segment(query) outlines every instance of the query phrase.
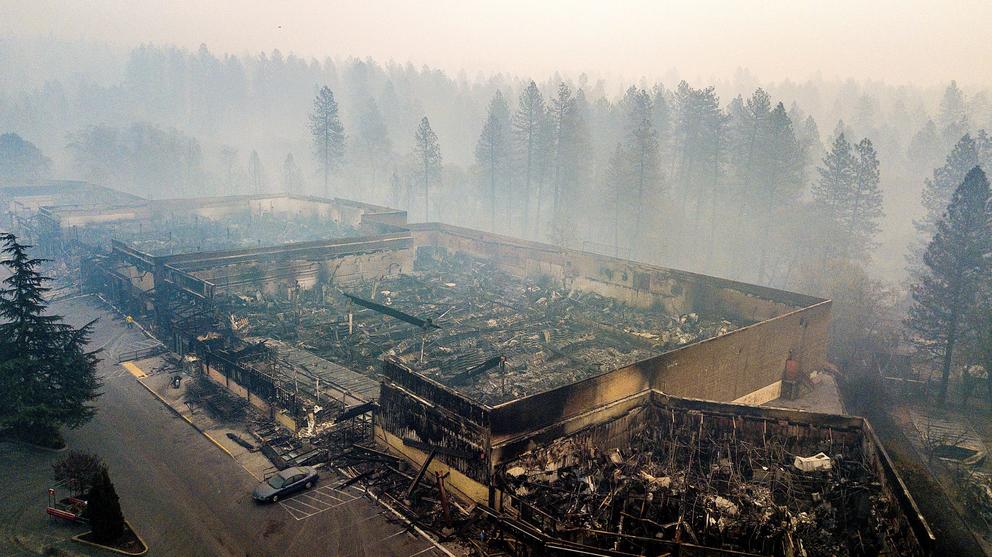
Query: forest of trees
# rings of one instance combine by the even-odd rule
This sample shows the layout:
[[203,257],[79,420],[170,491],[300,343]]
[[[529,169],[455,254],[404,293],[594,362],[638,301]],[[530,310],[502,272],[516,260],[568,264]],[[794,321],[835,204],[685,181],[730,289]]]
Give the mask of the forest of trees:
[[[929,88],[847,80],[762,83],[743,69],[724,82],[692,83],[671,72],[662,82],[615,83],[586,76],[448,75],[433,68],[364,59],[305,59],[276,51],[251,55],[217,55],[204,46],[193,52],[166,46],[145,45],[129,50],[91,44],[23,42],[0,62],[0,75],[8,74],[0,94],[0,128],[38,150],[34,174],[90,180],[155,197],[283,191],[346,197],[408,209],[411,220],[440,220],[597,252],[834,297],[834,334],[848,349],[878,333],[879,323],[911,306],[910,286],[926,276],[925,254],[957,189],[976,165],[988,170],[992,161],[992,97],[987,90],[964,91],[956,82]],[[90,49],[93,62],[71,67],[50,63],[50,75],[19,78],[18,60],[59,50]]]

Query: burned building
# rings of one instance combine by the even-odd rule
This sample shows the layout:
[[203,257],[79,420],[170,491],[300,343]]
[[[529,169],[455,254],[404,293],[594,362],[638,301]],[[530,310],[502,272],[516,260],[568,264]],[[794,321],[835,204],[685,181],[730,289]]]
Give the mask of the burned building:
[[[813,554],[809,547],[850,549],[857,537],[869,553],[924,554],[934,540],[867,423],[859,419],[752,407],[778,398],[785,361],[791,358],[802,372],[820,369],[825,363],[830,300],[437,223],[407,224],[404,212],[351,201],[289,196],[252,196],[146,202],[110,208],[42,208],[39,214],[52,245],[88,246],[80,264],[86,286],[153,324],[157,335],[178,353],[194,355],[203,374],[249,400],[292,430],[303,428],[316,401],[333,399],[336,412],[377,399],[373,429],[377,443],[426,471],[446,473],[450,491],[498,515],[507,526],[541,544],[570,545],[589,552],[619,551],[694,554]],[[790,468],[794,456],[813,456],[823,451],[834,470],[809,478]],[[807,528],[810,521],[833,521],[836,527]],[[571,499],[559,499],[560,491],[576,492]]]

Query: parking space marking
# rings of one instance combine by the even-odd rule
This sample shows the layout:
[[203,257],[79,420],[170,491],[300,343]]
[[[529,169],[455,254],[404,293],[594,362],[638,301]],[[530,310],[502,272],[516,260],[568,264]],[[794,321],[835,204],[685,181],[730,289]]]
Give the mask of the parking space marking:
[[319,512],[322,508],[315,506],[311,505],[302,500],[302,498],[294,498],[291,500],[284,501],[284,504],[288,505],[290,502],[294,505],[301,505],[309,508]]
[[[335,498],[331,495],[317,492],[307,493],[301,494],[301,496],[314,501],[322,505],[332,505],[345,501],[340,499]],[[323,499],[325,497],[330,500]]]
[[302,520],[329,510],[354,502],[360,498],[329,485],[325,485],[305,492],[300,493],[279,501],[279,505],[286,509],[290,516],[296,520]]
[[409,531],[408,529],[404,528],[395,533],[375,541],[374,543],[379,543],[387,540]]

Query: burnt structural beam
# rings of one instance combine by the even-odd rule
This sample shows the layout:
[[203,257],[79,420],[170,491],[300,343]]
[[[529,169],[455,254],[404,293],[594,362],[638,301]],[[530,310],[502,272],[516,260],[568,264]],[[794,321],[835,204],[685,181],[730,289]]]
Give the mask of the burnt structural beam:
[[423,319],[381,304],[376,303],[344,292],[344,296],[356,304],[381,313],[424,329],[434,328],[439,330],[441,327],[433,323],[431,319]]
[[505,362],[505,357],[501,355],[491,358],[453,377],[449,380],[449,384],[455,385],[459,385],[469,381],[476,376],[486,372],[496,367],[502,367]]
[[405,499],[409,500],[417,486],[421,481],[426,473],[430,464],[433,460],[436,454],[436,451],[432,450],[428,455],[421,468],[418,474],[414,479],[408,488],[405,495]]

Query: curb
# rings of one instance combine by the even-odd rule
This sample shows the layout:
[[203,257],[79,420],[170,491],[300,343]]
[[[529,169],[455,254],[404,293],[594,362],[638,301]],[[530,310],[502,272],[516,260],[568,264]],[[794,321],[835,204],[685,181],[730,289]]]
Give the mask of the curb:
[[0,438],[0,443],[8,443],[46,452],[57,454],[58,453],[64,452],[70,449],[68,442],[62,448],[54,448],[46,447],[18,439],[12,438]]
[[124,521],[128,528],[141,543],[145,549],[140,552],[130,552],[101,544],[81,539],[81,537],[91,532],[91,531],[76,535],[70,539],[76,542],[114,552],[119,554],[131,556],[141,556],[146,554],[149,550],[149,546],[144,540],[126,519]]
[[221,445],[218,441],[208,434],[172,405],[165,399],[142,381],[138,378],[137,382],[143,386],[147,391],[153,395],[164,405],[176,415],[181,418],[220,449],[233,459],[234,457],[230,451]]
[[156,398],[167,408],[191,426],[195,430],[202,435],[231,458],[244,470],[251,476],[260,482],[262,479],[243,466],[231,452],[214,438],[184,415],[150,387],[138,378],[135,379],[138,383]]

